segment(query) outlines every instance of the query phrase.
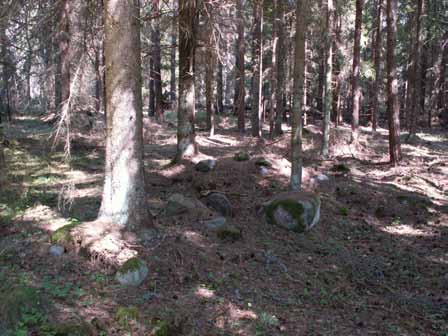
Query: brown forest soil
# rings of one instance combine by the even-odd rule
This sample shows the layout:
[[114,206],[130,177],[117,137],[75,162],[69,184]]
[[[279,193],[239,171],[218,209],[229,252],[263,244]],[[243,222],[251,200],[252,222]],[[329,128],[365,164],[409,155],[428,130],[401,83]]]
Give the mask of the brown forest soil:
[[[256,211],[258,204],[287,189],[289,169],[289,132],[280,139],[259,141],[239,135],[235,130],[219,130],[213,139],[200,132],[198,137],[201,153],[219,160],[216,170],[209,173],[196,172],[192,163],[170,166],[175,150],[175,128],[146,122],[145,139],[145,162],[147,174],[148,206],[152,207],[157,233],[149,229],[140,234],[140,241],[132,246],[149,265],[150,277],[137,289],[122,288],[114,281],[114,269],[83,257],[70,248],[60,259],[48,255],[50,233],[65,224],[94,220],[100,203],[103,151],[101,132],[77,136],[72,145],[72,165],[62,164],[62,152],[49,152],[48,134],[52,130],[37,119],[20,117],[8,132],[10,143],[7,153],[10,186],[0,191],[0,295],[18,286],[32,286],[48,300],[40,321],[22,321],[21,328],[34,335],[46,335],[41,326],[45,323],[84,320],[93,326],[97,335],[151,335],[151,329],[159,320],[168,321],[174,335],[448,335],[448,138],[442,132],[420,133],[413,143],[403,145],[404,159],[400,167],[391,167],[387,162],[387,133],[383,130],[373,136],[366,129],[362,132],[360,149],[355,155],[348,144],[349,128],[341,127],[334,135],[332,160],[318,160],[319,127],[308,125],[305,137],[305,189],[320,192],[322,200],[322,215],[319,226],[302,236],[266,224]],[[235,209],[229,222],[242,230],[243,239],[234,242],[222,241],[201,222],[203,218],[195,213],[169,217],[157,213],[171,194],[179,193],[199,199],[210,189],[226,193]],[[139,317],[125,324],[118,322],[115,315],[119,307],[138,308]],[[262,176],[254,162],[262,156],[274,164],[268,175]],[[320,173],[330,176],[330,184],[315,186],[309,178]],[[241,149],[251,154],[251,161],[235,162],[232,156]],[[333,165],[342,163],[350,167],[350,172],[335,171]]]

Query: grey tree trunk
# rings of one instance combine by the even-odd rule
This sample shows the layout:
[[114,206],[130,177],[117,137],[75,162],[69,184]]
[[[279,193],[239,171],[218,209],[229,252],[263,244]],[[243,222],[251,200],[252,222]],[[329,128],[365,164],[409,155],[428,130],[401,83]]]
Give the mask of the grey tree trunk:
[[160,44],[161,42],[159,10],[159,0],[152,1],[153,8],[153,16],[154,16],[152,24],[151,36],[152,44],[151,49],[152,53],[152,72],[151,76],[153,81],[154,89],[155,116],[156,120],[163,121],[162,90],[161,62],[161,48]]
[[308,0],[297,0],[296,11],[296,26],[295,49],[294,74],[293,102],[292,113],[291,158],[291,169],[290,188],[295,191],[301,190],[302,170],[302,130],[303,126],[302,121],[303,108],[304,82],[305,56],[305,45],[308,10]]
[[218,114],[222,114],[224,109],[224,86],[223,69],[223,65],[221,60],[218,60],[217,82],[216,87],[216,113]]
[[194,67],[196,36],[195,26],[197,10],[197,0],[179,0],[179,63],[178,118],[177,147],[176,162],[185,158],[193,156],[198,153],[195,137],[195,88],[194,77],[195,79]]
[[105,40],[106,72],[106,94],[108,110],[107,119],[105,179],[100,216],[114,224],[129,229],[135,229],[149,223],[150,219],[146,201],[143,159],[141,77],[139,0],[105,0]]
[[[171,39],[170,62],[170,83],[171,101],[176,101],[176,62],[177,40],[177,28],[175,16],[173,16]],[[175,5],[176,1],[174,0],[172,5]]]
[[253,74],[251,95],[252,101],[251,108],[252,136],[257,137],[261,137],[262,131],[261,118],[261,114],[263,110],[262,101],[262,53],[262,36],[263,14],[263,0],[254,0],[253,5],[253,18],[254,16],[253,26],[252,61],[252,72]]
[[[60,67],[60,72],[59,81],[55,84],[60,87],[60,104],[66,104],[70,96],[70,68],[71,64],[70,59],[70,22],[69,18],[70,12],[70,0],[65,0],[60,4],[61,8],[60,10],[59,25],[59,39],[58,43],[59,47]],[[62,106],[58,106],[59,109]]]
[[381,79],[381,55],[382,27],[382,12],[383,0],[377,0],[376,10],[375,29],[375,37],[373,46],[374,58],[375,80],[373,85],[372,100],[372,131],[376,133],[378,122],[379,98]]
[[275,99],[276,103],[276,109],[275,132],[276,135],[280,135],[283,133],[282,128],[282,123],[284,111],[284,101],[286,88],[285,79],[286,63],[286,59],[288,54],[285,51],[286,45],[285,41],[286,37],[285,28],[286,23],[285,20],[285,5],[284,1],[279,0],[277,6],[276,27],[278,39],[276,47],[276,59],[277,63],[276,67],[277,85],[276,95]]
[[271,93],[270,100],[269,124],[270,126],[270,137],[273,138],[274,134],[275,119],[275,115],[277,108],[277,103],[276,99],[277,93],[277,69],[278,59],[277,61],[278,54],[278,50],[277,46],[278,42],[278,12],[279,0],[273,0],[273,21],[272,44],[272,59],[271,70],[270,95]]
[[361,48],[360,44],[361,40],[362,24],[362,14],[363,10],[364,0],[356,0],[356,10],[355,27],[354,46],[353,59],[352,82],[352,132],[351,139],[353,143],[358,143],[359,121],[359,116],[361,97],[360,74],[360,52]]
[[333,92],[332,87],[333,61],[333,31],[332,33],[333,25],[333,13],[334,11],[333,0],[326,0],[325,7],[326,15],[325,38],[325,78],[324,85],[323,108],[323,114],[324,118],[323,123],[323,137],[321,153],[323,158],[327,158],[329,155],[330,131],[331,113],[332,102],[333,100],[332,96]]
[[236,113],[238,116],[238,128],[239,132],[244,133],[245,129],[245,61],[245,46],[244,27],[245,25],[242,0],[236,0],[237,4],[237,28],[238,36],[237,40],[236,67],[236,81],[235,86],[237,89],[236,101],[234,102],[236,106]]
[[398,93],[397,74],[395,57],[395,53],[397,33],[397,0],[387,0],[387,106],[389,130],[389,150],[391,163],[397,165],[401,158],[400,132],[399,105]]

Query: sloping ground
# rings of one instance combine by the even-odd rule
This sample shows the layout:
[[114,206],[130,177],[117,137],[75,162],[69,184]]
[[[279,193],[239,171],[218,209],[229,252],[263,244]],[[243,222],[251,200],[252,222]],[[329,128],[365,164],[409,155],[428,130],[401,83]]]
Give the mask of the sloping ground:
[[[62,225],[94,219],[100,203],[103,151],[98,138],[80,137],[74,143],[72,169],[61,163],[62,153],[48,154],[48,131],[34,119],[23,119],[13,126],[11,146],[7,152],[11,187],[1,191],[0,208],[0,293],[4,298],[13,288],[32,287],[41,297],[42,307],[29,307],[18,313],[9,326],[17,331],[27,330],[35,335],[54,335],[55,322],[84,327],[96,335],[148,335],[154,326],[167,322],[173,335],[442,335],[448,334],[448,167],[448,140],[442,133],[420,134],[413,144],[404,145],[405,158],[402,166],[395,168],[387,164],[387,139],[385,130],[374,136],[364,131],[361,140],[361,152],[355,155],[347,143],[349,128],[342,128],[337,131],[332,160],[323,161],[316,159],[319,146],[318,126],[309,126],[305,136],[305,188],[322,193],[322,217],[318,227],[302,236],[267,224],[257,213],[257,205],[287,189],[289,169],[289,135],[273,141],[258,141],[227,130],[218,130],[218,135],[211,139],[202,134],[198,138],[202,154],[218,159],[216,170],[206,173],[195,172],[193,164],[168,165],[175,152],[175,132],[173,128],[147,123],[145,140],[148,200],[158,232],[147,229],[134,247],[149,265],[150,277],[139,289],[121,288],[113,278],[114,270],[80,256],[70,249],[60,258],[48,255],[49,234]],[[242,231],[242,239],[224,242],[202,222],[215,214],[194,212],[168,217],[162,211],[169,196],[176,193],[198,199],[211,189],[226,193],[233,207],[233,217],[227,221]],[[262,174],[254,163],[260,156],[272,163],[272,168]],[[239,151],[248,151],[252,159],[244,162],[233,161],[233,155]],[[320,173],[327,175],[331,181],[323,185],[316,185],[311,178]],[[0,301],[0,314],[5,311]],[[89,322],[87,328],[80,321]]]

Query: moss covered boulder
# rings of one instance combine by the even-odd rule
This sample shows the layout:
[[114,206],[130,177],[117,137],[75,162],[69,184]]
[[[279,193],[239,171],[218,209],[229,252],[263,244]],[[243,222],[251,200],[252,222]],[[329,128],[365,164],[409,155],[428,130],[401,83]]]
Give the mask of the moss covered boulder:
[[239,162],[246,161],[250,160],[250,155],[249,153],[244,151],[239,151],[241,152],[237,152],[234,156],[234,160]]
[[136,287],[140,285],[146,278],[148,276],[149,270],[146,264],[142,259],[136,258],[131,258],[124,263],[119,269],[116,274],[116,279],[121,285],[126,286],[132,286]]
[[321,201],[318,195],[312,193],[298,192],[291,192],[278,195],[273,199],[263,204],[264,213],[267,221],[270,223],[292,231],[302,233],[309,230],[319,222]]
[[56,244],[65,245],[73,243],[73,238],[71,234],[71,231],[80,223],[72,223],[67,225],[63,226],[55,231],[51,234],[50,239],[51,243]]

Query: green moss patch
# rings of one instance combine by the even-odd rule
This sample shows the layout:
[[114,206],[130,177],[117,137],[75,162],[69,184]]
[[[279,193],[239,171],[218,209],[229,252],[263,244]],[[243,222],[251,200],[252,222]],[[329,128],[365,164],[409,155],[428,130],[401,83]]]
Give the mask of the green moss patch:
[[44,315],[43,311],[44,309],[44,300],[42,295],[38,289],[26,286],[20,286],[6,290],[2,290],[0,293],[0,328],[12,329],[21,323],[23,324],[28,323],[37,323],[41,321]]
[[115,315],[115,318],[120,326],[125,327],[129,326],[129,322],[138,320],[140,315],[139,310],[135,307],[130,306],[132,307],[119,307]]
[[144,265],[144,262],[138,258],[135,257],[128,260],[119,268],[119,272],[123,274],[130,272],[136,271],[136,270],[140,269],[141,266]]
[[288,229],[298,232],[303,232],[306,230],[306,226],[303,222],[303,217],[304,209],[302,205],[296,201],[291,199],[285,199],[281,200],[275,200],[268,205],[265,210],[266,217],[269,223],[276,225],[280,225],[275,218],[275,214],[276,210],[280,207],[284,209],[293,219],[296,225]]
[[154,327],[152,331],[152,335],[157,336],[168,336],[171,334],[170,329],[171,329],[169,323],[163,320],[158,320],[155,327]]
[[71,235],[71,230],[73,230],[79,224],[77,221],[76,223],[72,223],[64,226],[56,230],[50,237],[50,239],[51,243],[55,243],[63,245],[73,243],[73,238]]
[[249,153],[245,152],[246,151],[242,151],[237,153],[234,155],[234,160],[239,162],[246,161],[250,160],[250,156]]
[[218,230],[217,233],[218,238],[225,241],[236,241],[242,238],[242,233],[241,229],[238,228],[230,225],[226,225]]
[[331,170],[335,172],[342,173],[348,173],[350,172],[350,168],[345,164],[339,163],[341,164],[335,164],[332,168]]

